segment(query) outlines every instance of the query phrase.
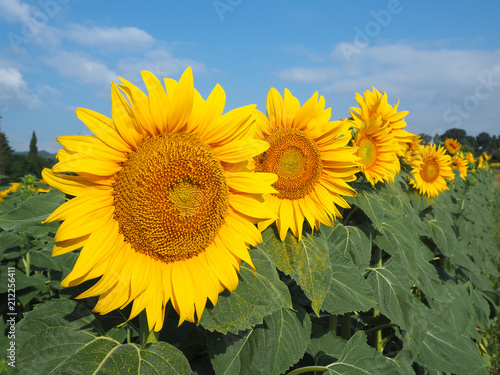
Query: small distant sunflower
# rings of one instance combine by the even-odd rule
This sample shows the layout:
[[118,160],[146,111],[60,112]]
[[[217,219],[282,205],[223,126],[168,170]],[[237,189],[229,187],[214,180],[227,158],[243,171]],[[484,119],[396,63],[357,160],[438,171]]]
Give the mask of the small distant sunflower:
[[400,162],[397,154],[400,149],[398,144],[393,135],[392,129],[388,126],[382,126],[382,121],[380,116],[368,122],[358,128],[353,141],[353,145],[359,148],[356,154],[360,157],[361,169],[368,181],[373,185],[378,182],[389,181],[393,181],[395,176],[400,170]]
[[[356,180],[355,174],[359,171],[359,159],[355,154],[357,149],[353,147],[346,147],[352,138],[349,121],[330,121],[330,109],[324,110],[325,103],[324,98],[316,93],[303,105],[285,88],[284,100],[276,89],[270,88],[267,99],[267,110],[269,118],[262,114],[256,136],[270,144],[269,150],[255,158],[255,170],[259,172],[270,172],[278,175],[278,180],[272,185],[278,191],[268,196],[269,207],[277,214],[277,225],[281,239],[284,240],[289,227],[296,238],[301,239],[304,217],[309,222],[312,228],[319,228],[320,224],[332,225],[334,217],[342,217],[336,205],[345,208],[350,207],[342,196],[355,196],[355,192],[347,183]],[[264,229],[275,221],[271,219],[258,224],[260,231]]]
[[453,155],[460,150],[461,146],[461,144],[456,140],[451,138],[447,138],[445,141],[445,145],[446,149],[450,155]]
[[460,174],[460,177],[464,179],[467,177],[468,165],[468,164],[467,160],[463,159],[463,155],[461,155],[458,153],[452,157],[452,167],[458,170]]
[[477,166],[478,168],[482,168],[483,166],[484,160],[483,156],[480,156],[477,161]]
[[476,159],[475,159],[473,154],[470,152],[468,152],[466,156],[466,160],[470,163],[476,163]]
[[242,259],[253,267],[248,248],[261,242],[261,234],[253,223],[274,217],[263,201],[263,194],[277,192],[270,185],[276,181],[276,176],[268,173],[251,173],[247,166],[249,161],[269,147],[266,142],[254,139],[255,127],[255,106],[242,107],[223,114],[226,94],[218,84],[206,100],[194,89],[192,73],[189,67],[178,81],[165,79],[166,92],[160,81],[150,72],[141,72],[150,97],[128,81],[121,79],[124,84],[111,86],[111,118],[90,110],[79,108],[76,114],[96,136],[65,136],[57,139],[66,148],[58,151],[58,164],[51,169],[44,169],[43,176],[48,184],[74,197],[54,211],[45,222],[63,221],[55,237],[54,257],[83,247],[72,271],[62,282],[62,286],[74,286],[88,280],[100,277],[99,281],[77,298],[100,296],[94,311],[104,314],[133,302],[129,320],[145,309],[150,331],[162,329],[166,305],[170,301],[179,315],[179,322],[200,320],[208,298],[215,306],[219,294],[226,288],[233,292],[239,283],[237,274]]
[[488,156],[486,152],[483,152],[483,156],[485,161],[488,161],[492,158]]
[[389,126],[392,130],[392,134],[399,146],[398,156],[401,156],[406,148],[407,143],[412,141],[412,134],[403,129],[407,125],[404,118],[410,112],[406,111],[397,112],[399,103],[392,105],[388,104],[388,98],[386,93],[382,93],[373,87],[373,92],[365,91],[364,97],[357,93],[355,95],[359,108],[352,107],[350,112],[354,122],[357,126],[361,126],[366,123],[370,123],[380,116],[382,126]]
[[421,144],[422,140],[419,135],[412,134],[411,137],[412,141],[407,143],[407,146],[401,159],[408,165],[412,167],[418,166],[421,162],[421,154],[420,150],[422,146]]
[[412,173],[415,179],[410,179],[408,182],[418,190],[421,195],[426,195],[429,197],[437,196],[441,192],[449,189],[446,180],[452,179],[454,175],[451,168],[451,157],[445,153],[445,149],[442,147],[436,148],[436,145],[425,145],[421,151],[422,162],[420,165],[413,168]]

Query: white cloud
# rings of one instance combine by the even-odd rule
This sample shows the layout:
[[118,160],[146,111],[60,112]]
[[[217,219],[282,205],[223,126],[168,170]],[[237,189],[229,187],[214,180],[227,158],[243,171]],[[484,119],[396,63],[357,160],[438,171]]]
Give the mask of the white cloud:
[[[453,127],[468,128],[468,134],[475,134],[478,129],[489,129],[491,134],[498,134],[498,124],[490,122],[492,118],[498,118],[498,102],[500,98],[500,50],[494,51],[438,49],[418,49],[408,45],[400,44],[366,47],[346,60],[342,44],[338,44],[330,54],[331,62],[320,67],[295,67],[277,72],[278,76],[288,82],[307,83],[316,85],[320,91],[333,97],[354,98],[354,92],[361,93],[374,87],[388,93],[390,102],[394,103],[401,99],[400,109],[410,110],[407,123],[413,123],[414,129],[409,130],[417,133],[416,128],[421,127],[423,132],[430,132]],[[357,104],[351,99],[352,106]]]
[[135,57],[123,58],[117,64],[117,70],[121,72],[123,78],[131,81],[136,80],[142,81],[140,78],[140,71],[147,70],[159,77],[174,77],[179,75],[190,65],[195,73],[201,73],[207,69],[205,65],[199,62],[185,58],[176,58],[169,52],[163,49],[158,49],[149,51],[139,58]]
[[28,86],[21,73],[17,68],[9,67],[0,67],[0,109],[5,110],[5,111],[18,108],[32,110],[36,109],[41,105],[39,98],[35,95],[30,93]]
[[70,40],[83,45],[100,47],[115,51],[123,51],[124,48],[130,51],[141,50],[148,48],[154,43],[154,39],[151,35],[144,31],[135,27],[110,27],[106,28],[102,27],[96,27],[89,28],[79,25],[72,25],[69,29],[62,32],[63,36]]
[[0,16],[10,22],[16,22],[23,21],[30,18],[30,7],[27,3],[22,3],[18,0],[0,0]]
[[76,80],[80,83],[89,84],[105,85],[108,86],[117,78],[117,74],[110,70],[107,66],[100,62],[92,59],[80,53],[74,53],[61,51],[49,56],[44,57],[43,60],[46,64],[54,68],[62,75]]

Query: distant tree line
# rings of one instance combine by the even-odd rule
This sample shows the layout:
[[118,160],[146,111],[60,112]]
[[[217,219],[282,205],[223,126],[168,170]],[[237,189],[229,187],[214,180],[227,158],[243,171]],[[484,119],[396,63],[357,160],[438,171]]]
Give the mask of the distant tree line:
[[479,133],[476,137],[468,135],[464,129],[452,128],[446,131],[441,135],[436,134],[434,137],[424,133],[420,134],[423,143],[427,144],[436,143],[438,144],[443,142],[448,138],[456,139],[462,146],[461,149],[464,152],[470,152],[477,156],[481,155],[484,151],[490,157],[492,162],[500,162],[500,136],[493,135],[492,137],[489,133],[483,132]]
[[29,153],[17,153],[10,147],[6,134],[0,131],[0,182],[19,182],[21,177],[23,177],[27,174],[32,174],[41,179],[41,171],[46,167],[50,168],[58,161],[53,157],[45,157],[38,154],[37,139],[34,131],[29,146]]

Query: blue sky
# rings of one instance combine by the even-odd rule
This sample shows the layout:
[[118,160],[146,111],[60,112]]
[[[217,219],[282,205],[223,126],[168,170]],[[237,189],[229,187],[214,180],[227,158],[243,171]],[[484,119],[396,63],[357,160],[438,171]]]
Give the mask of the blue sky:
[[399,110],[409,110],[407,130],[414,133],[441,134],[449,128],[461,128],[474,136],[483,131],[500,136],[500,2],[496,0],[476,2],[459,0],[427,1],[410,0],[368,1],[307,1],[193,0],[128,2],[111,0],[0,0],[0,100],[1,130],[6,133],[11,147],[17,151],[28,150],[32,132],[36,131],[39,150],[55,152],[60,148],[55,139],[60,135],[91,134],[75,115],[76,107],[85,107],[110,116],[110,83],[121,76],[141,87],[140,70],[149,70],[158,76],[178,78],[187,66],[193,66],[195,88],[206,98],[216,83],[222,84],[227,96],[226,111],[246,104],[256,104],[264,113],[267,93],[272,86],[282,92],[286,87],[303,103],[316,91],[325,97],[327,106],[332,108],[332,121],[348,116],[350,107],[356,106],[354,92],[361,93],[374,87],[387,93],[391,104],[399,103]]

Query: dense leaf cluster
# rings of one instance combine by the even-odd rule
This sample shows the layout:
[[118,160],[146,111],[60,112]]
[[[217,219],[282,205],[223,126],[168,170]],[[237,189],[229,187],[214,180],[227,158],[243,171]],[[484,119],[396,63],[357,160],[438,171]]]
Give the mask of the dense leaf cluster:
[[[408,186],[405,173],[399,174],[394,182],[373,187],[360,179],[353,185],[359,196],[349,199],[352,208],[343,212],[344,219],[337,221],[333,228],[323,226],[313,234],[307,227],[301,242],[289,234],[282,243],[274,226],[263,232],[263,243],[250,251],[256,270],[242,262],[237,291],[222,293],[216,306],[208,306],[197,325],[185,322],[177,328],[178,317],[172,308],[169,312],[158,342],[147,344],[138,343],[139,318],[118,327],[128,316],[127,311],[117,311],[98,317],[90,311],[96,299],[76,300],[72,298],[89,287],[89,282],[77,288],[60,289],[59,281],[70,272],[77,255],[70,253],[54,258],[50,256],[58,223],[42,225],[41,221],[64,201],[65,197],[54,189],[44,195],[34,196],[23,202],[0,207],[0,258],[2,263],[0,285],[1,300],[6,300],[7,267],[15,267],[17,312],[16,343],[15,373],[24,374],[118,374],[129,373],[152,374],[274,374],[311,372],[333,374],[488,374],[489,356],[485,353],[480,331],[490,325],[500,308],[500,293],[492,285],[492,278],[499,278],[498,263],[499,248],[494,238],[494,225],[489,211],[495,195],[492,174],[480,168],[464,180],[457,175],[449,190],[432,199],[420,196]],[[2,306],[3,328],[7,334],[7,306]],[[10,341],[6,336],[0,344],[3,354]]]

